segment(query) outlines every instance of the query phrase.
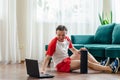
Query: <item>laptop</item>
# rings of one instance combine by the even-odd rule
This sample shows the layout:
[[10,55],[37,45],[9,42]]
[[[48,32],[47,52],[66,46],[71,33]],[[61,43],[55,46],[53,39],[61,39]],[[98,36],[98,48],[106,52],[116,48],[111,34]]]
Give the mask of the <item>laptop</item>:
[[48,74],[40,74],[39,69],[38,60],[29,59],[25,59],[26,63],[26,67],[27,73],[30,77],[41,78],[53,78],[55,76]]

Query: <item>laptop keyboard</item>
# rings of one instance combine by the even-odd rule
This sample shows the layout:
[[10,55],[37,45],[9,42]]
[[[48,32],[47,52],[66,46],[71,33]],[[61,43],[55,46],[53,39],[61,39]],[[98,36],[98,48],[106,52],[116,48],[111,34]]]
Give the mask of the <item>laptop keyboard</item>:
[[49,74],[40,74],[40,76],[49,76]]

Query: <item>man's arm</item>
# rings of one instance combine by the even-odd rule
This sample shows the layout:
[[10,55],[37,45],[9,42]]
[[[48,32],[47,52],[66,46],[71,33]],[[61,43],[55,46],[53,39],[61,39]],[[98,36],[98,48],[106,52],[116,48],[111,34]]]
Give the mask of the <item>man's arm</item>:
[[75,49],[77,48],[72,47],[72,48],[69,49],[71,50],[73,54],[79,54],[80,52],[80,50]]
[[69,49],[73,52],[72,53],[76,54],[80,54],[80,50],[81,52],[83,49],[83,51],[88,49],[84,48],[80,48],[78,51],[76,48],[72,47],[72,48]]
[[51,57],[52,56],[47,55],[46,56],[42,64],[42,66],[40,72],[44,74],[46,71],[46,69],[48,65],[49,61]]

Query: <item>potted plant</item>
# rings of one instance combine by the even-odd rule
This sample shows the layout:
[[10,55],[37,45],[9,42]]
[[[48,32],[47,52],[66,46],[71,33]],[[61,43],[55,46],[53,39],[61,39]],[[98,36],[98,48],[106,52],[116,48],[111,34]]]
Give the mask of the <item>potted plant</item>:
[[112,23],[112,10],[110,13],[110,16],[105,18],[103,11],[101,16],[99,12],[99,18],[101,25],[104,25]]

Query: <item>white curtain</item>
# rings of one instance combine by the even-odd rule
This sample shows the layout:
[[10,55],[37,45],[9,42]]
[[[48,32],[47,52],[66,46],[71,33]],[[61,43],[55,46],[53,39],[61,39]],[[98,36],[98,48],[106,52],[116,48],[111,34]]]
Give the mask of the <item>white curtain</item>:
[[1,62],[6,63],[19,63],[20,61],[20,54],[18,40],[17,24],[16,17],[16,0],[0,0],[0,62],[3,63]]
[[49,43],[51,39],[55,36],[55,28],[60,24],[61,24],[65,25],[68,29],[68,36],[69,36],[73,34],[77,34],[81,35],[86,34],[94,34],[97,28],[98,28],[99,23],[98,12],[99,14],[102,10],[102,0],[53,0],[27,0],[27,15],[28,13],[27,20],[28,18],[27,27],[26,35],[27,33],[26,42],[26,57],[29,58],[35,58],[41,60],[43,59],[45,50],[45,45]]
[[119,11],[120,7],[120,0],[111,0],[112,6],[113,18],[113,22],[118,23],[120,23],[120,9]]
[[26,53],[25,57],[28,58],[30,58],[42,60],[44,48],[43,43],[43,26],[42,25],[44,24],[38,24],[37,21],[37,15],[36,17],[37,13],[37,0],[27,0],[27,5],[26,3],[27,7],[27,19],[26,34],[26,45],[25,43],[26,47],[26,48],[25,52],[26,50],[25,54]]
[[[55,28],[60,24],[65,25],[68,29],[68,36],[70,36],[73,34],[94,34],[99,24],[98,13],[102,11],[102,0],[57,0],[28,0],[22,1],[26,3],[25,8],[23,11],[25,10],[25,15],[27,15],[23,17],[26,21],[25,26],[26,24],[25,28],[20,28],[25,30],[23,31],[26,31],[19,36],[18,37],[17,24],[23,24],[21,23],[16,23],[19,22],[16,18],[16,16],[19,16],[20,18],[20,15],[16,14],[16,9],[20,9],[18,8],[16,8],[16,1],[18,0],[0,0],[0,61],[2,62],[9,63],[13,63],[20,62],[21,58],[21,54],[22,54],[22,58],[33,58],[38,59],[41,61],[44,57],[45,49],[45,45],[49,43],[51,39],[55,36]],[[21,43],[25,46],[21,47],[24,48],[24,49],[20,55],[19,44],[18,39],[20,40],[22,39],[19,39],[23,35],[25,35],[25,42]],[[20,5],[21,4],[17,3],[18,4]]]

